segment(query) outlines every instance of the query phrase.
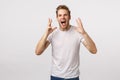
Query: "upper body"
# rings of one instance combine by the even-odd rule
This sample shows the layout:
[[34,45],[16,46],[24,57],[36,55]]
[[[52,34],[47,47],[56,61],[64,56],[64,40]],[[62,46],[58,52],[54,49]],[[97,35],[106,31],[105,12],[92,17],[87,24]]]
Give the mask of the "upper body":
[[48,40],[51,44],[52,48],[52,68],[51,72],[52,76],[55,76],[65,78],[71,78],[79,76],[79,57],[80,43],[84,41],[84,39],[81,34],[76,31],[74,26],[70,26],[70,29],[66,31],[62,31],[59,29],[54,30],[54,32],[53,32],[48,36]]
[[71,26],[69,22],[71,18],[70,12],[67,6],[63,5],[61,5],[57,7],[56,12],[56,17],[58,21],[59,25],[59,27],[57,30],[56,27],[51,26],[52,21],[50,18],[49,20],[47,29],[43,36],[38,43],[36,47],[36,54],[39,55],[43,53],[43,52],[48,46],[50,43],[52,46],[52,75],[59,77],[63,77],[70,78],[75,77],[79,75],[79,55],[80,43],[82,42],[85,47],[92,53],[95,54],[97,51],[95,44],[93,41],[84,29],[81,20],[78,18],[76,21],[78,25],[76,26],[78,27],[72,26]]

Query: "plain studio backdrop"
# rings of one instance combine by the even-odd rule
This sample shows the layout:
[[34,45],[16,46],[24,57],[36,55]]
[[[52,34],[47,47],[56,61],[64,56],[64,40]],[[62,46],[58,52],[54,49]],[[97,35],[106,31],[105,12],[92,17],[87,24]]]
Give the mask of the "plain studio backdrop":
[[57,6],[60,4],[64,4],[68,6],[70,8],[72,17],[71,22],[72,25],[78,25],[76,24],[76,20],[79,16],[81,18],[83,25],[88,34],[90,35],[96,44],[98,50],[97,54],[94,55],[88,52],[86,48],[82,45],[81,44],[80,55],[80,79],[83,80],[120,80],[120,34],[119,30],[120,24],[120,1],[118,0],[42,0],[0,0],[0,80],[49,80],[50,71],[51,65],[51,46],[48,47],[43,54],[39,56],[35,55],[35,48],[38,41],[41,37],[45,31],[47,26],[48,20],[50,17],[53,21],[52,25],[54,26],[58,26],[56,19],[55,11]]

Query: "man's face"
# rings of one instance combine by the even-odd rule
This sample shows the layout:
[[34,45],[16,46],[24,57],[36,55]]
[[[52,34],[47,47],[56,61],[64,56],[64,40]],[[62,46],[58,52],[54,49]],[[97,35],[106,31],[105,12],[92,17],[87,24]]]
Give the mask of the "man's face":
[[58,10],[58,12],[57,19],[60,26],[60,28],[65,29],[69,26],[70,15],[69,15],[68,11],[64,9],[62,9]]

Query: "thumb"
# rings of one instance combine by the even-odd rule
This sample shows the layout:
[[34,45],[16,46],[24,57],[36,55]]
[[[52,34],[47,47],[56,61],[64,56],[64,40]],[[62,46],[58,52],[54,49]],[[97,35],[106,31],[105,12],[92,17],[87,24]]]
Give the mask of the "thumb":
[[54,27],[53,30],[57,29],[57,27]]

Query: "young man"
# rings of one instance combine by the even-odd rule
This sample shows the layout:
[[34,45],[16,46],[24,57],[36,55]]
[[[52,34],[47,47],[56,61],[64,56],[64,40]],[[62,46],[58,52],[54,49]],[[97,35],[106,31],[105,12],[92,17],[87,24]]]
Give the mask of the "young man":
[[59,25],[59,28],[53,27],[51,25],[52,21],[50,18],[48,22],[48,26],[46,30],[46,31],[43,36],[38,43],[36,47],[36,54],[39,55],[43,53],[43,52],[48,46],[50,43],[52,46],[52,63],[51,76],[51,80],[79,80],[79,57],[80,43],[81,43],[93,54],[95,54],[97,51],[95,44],[93,41],[84,29],[81,20],[78,18],[76,21],[78,25],[77,26],[77,27],[70,25],[70,21],[71,17],[69,8],[65,5],[59,5],[56,9],[56,17],[58,21]]

